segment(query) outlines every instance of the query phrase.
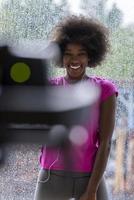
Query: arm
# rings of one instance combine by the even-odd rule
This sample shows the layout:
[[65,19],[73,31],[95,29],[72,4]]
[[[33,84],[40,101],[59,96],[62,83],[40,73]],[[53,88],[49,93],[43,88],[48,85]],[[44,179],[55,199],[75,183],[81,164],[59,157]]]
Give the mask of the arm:
[[83,196],[79,199],[82,200],[96,200],[96,193],[101,179],[105,170],[108,159],[110,148],[111,139],[114,127],[115,117],[116,98],[114,94],[113,96],[110,96],[106,101],[102,103],[101,107],[100,116],[100,130],[99,134],[100,140],[100,145],[97,153],[93,170],[91,177],[88,184],[87,189]]

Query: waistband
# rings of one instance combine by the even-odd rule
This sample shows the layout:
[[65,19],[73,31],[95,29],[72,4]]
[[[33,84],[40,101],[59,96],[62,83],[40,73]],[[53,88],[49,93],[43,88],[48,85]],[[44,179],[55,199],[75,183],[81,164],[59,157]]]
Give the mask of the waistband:
[[52,174],[53,175],[67,177],[79,178],[90,177],[91,175],[91,173],[85,172],[76,172],[68,171],[60,170],[56,170],[50,169],[52,170],[46,169],[41,169],[44,170],[48,173]]

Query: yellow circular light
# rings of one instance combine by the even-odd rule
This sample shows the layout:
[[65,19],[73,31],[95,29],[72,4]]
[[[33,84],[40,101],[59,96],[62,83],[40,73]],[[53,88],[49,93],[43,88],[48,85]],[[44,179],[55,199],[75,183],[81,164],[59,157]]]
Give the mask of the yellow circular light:
[[20,83],[22,83],[26,81],[30,78],[31,72],[30,67],[26,64],[21,62],[17,62],[19,63],[14,63],[16,64],[12,65],[10,72],[10,75],[13,80],[14,81]]

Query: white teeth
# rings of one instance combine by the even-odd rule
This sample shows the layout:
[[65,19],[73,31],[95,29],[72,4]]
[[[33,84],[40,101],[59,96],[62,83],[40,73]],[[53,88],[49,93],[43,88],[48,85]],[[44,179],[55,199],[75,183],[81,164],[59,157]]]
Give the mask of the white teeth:
[[73,69],[77,69],[81,67],[80,66],[69,66]]

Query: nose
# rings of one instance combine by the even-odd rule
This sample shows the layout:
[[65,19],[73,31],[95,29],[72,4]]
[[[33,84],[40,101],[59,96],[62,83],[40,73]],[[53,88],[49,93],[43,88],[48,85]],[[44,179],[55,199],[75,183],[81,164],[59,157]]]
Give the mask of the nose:
[[74,56],[74,54],[71,58],[71,62],[74,64],[79,64],[79,57],[78,56]]

